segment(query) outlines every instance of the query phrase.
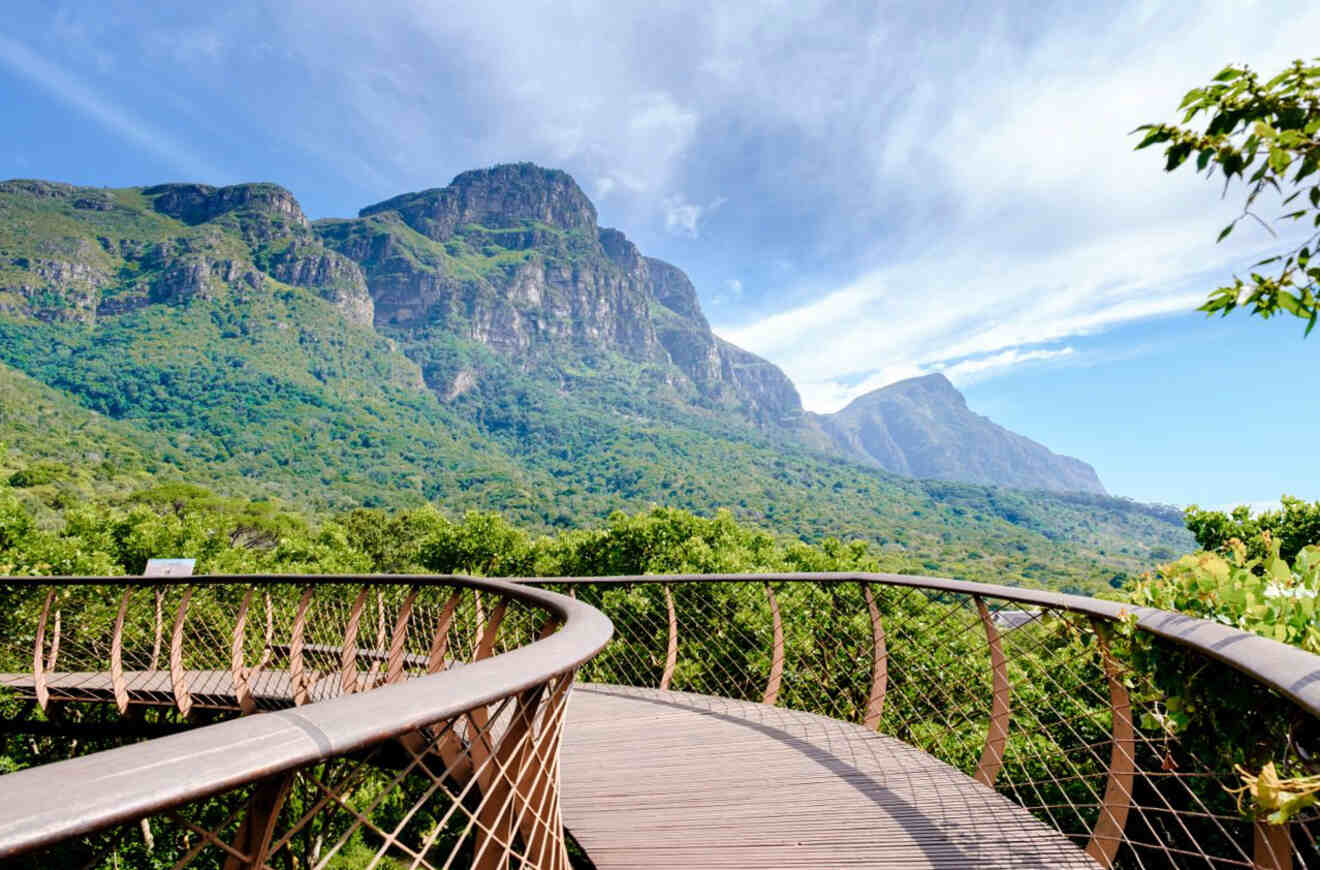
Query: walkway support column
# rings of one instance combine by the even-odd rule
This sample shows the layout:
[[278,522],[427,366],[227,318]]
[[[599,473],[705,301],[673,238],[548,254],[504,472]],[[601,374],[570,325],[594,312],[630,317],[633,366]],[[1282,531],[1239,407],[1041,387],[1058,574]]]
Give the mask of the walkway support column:
[[1093,828],[1086,851],[1101,867],[1110,868],[1121,843],[1132,800],[1132,793],[1135,771],[1135,735],[1129,693],[1123,683],[1120,668],[1112,653],[1102,627],[1093,619],[1092,625],[1100,650],[1109,691],[1112,720],[1112,746],[1106,786],[1098,818]]
[[860,584],[867,605],[872,629],[873,650],[872,681],[863,723],[868,729],[877,730],[882,716],[887,688],[887,651],[885,634],[882,619],[873,593],[868,583],[863,580]]
[[983,784],[992,787],[1002,767],[1008,736],[1008,730],[1011,713],[1011,688],[1007,673],[1007,665],[998,630],[985,602],[980,596],[976,596],[975,601],[985,632],[989,651],[993,682],[992,708],[983,752],[974,778]]
[[784,638],[780,610],[773,590],[768,580],[765,585],[765,589],[772,615],[773,627],[772,657],[769,677],[762,701],[767,705],[772,706],[776,704],[781,682],[784,663]]
[[668,640],[665,666],[658,688],[663,691],[668,690],[676,666],[677,650],[677,625],[675,605],[670,587],[666,583],[664,590],[666,600],[668,619]]

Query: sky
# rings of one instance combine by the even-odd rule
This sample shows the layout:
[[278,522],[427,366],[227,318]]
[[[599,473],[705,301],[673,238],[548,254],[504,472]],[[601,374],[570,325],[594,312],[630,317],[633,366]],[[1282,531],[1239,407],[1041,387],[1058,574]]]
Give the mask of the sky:
[[1133,152],[1137,124],[1173,119],[1182,94],[1233,61],[1272,73],[1294,58],[1315,56],[1320,5],[1304,2],[963,3],[785,2],[469,2],[304,0],[189,4],[103,1],[17,5],[0,37],[0,177],[46,178],[96,186],[273,180],[291,189],[311,217],[345,216],[398,193],[443,185],[462,170],[522,159],[569,171],[596,204],[602,222],[690,274],[716,332],[784,368],[810,410],[829,412],[897,379],[942,370],[966,395],[972,409],[1055,450],[1091,462],[1112,494],[1177,505],[1265,504],[1285,493],[1320,500],[1320,402],[1315,401],[1320,334],[1305,341],[1297,319],[1207,318],[1194,309],[1217,286],[1287,241],[1245,225],[1221,245],[1214,238],[1241,207],[1241,197],[1189,172],[1165,175],[1157,151]]

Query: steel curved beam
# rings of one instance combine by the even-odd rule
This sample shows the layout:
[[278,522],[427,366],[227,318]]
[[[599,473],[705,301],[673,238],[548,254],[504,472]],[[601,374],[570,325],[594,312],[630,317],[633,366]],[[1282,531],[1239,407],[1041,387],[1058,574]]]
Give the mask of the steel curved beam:
[[[143,742],[6,774],[4,802],[0,802],[0,858],[15,856],[43,846],[127,822],[394,738],[527,690],[572,671],[599,651],[611,637],[614,627],[601,612],[566,596],[505,581],[471,578],[380,575],[370,577],[300,576],[295,581],[308,584],[439,585],[484,590],[543,610],[563,624],[561,630],[527,645],[452,670],[296,708],[234,719]],[[189,585],[289,583],[290,577],[189,577]],[[103,585],[131,584],[136,578],[81,579],[79,583]],[[36,586],[53,582],[50,578],[13,578]],[[63,784],[60,789],[50,789],[52,780]]]
[[998,630],[983,598],[976,596],[975,602],[986,636],[992,674],[992,704],[983,751],[974,778],[985,785],[992,787],[1003,765],[1003,758],[1007,745],[1009,724],[1011,715],[1011,687],[1007,672],[1007,662]]
[[1240,671],[1262,685],[1278,691],[1311,715],[1320,717],[1320,658],[1299,648],[1193,616],[1076,595],[1000,585],[914,575],[861,572],[782,573],[683,575],[623,575],[594,577],[504,578],[513,582],[529,584],[588,585],[659,583],[668,584],[738,582],[803,582],[826,583],[866,582],[879,585],[931,590],[1014,602],[1067,611],[1111,621],[1135,617],[1136,626],[1149,634],[1172,641]]

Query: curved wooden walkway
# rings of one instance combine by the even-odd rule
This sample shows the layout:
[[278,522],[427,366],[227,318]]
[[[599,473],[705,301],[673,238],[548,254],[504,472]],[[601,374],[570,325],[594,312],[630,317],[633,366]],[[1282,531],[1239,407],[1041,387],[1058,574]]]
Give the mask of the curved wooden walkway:
[[573,689],[561,752],[562,808],[565,823],[600,870],[623,868],[759,868],[772,867],[997,868],[1097,867],[1080,848],[1009,800],[936,759],[900,741],[837,720],[755,703],[678,692],[583,684]]
[[[565,823],[599,870],[631,868],[904,868],[1097,868],[1082,850],[1005,797],[920,750],[857,725],[807,713],[707,695],[581,683],[572,689],[561,751],[561,806]],[[112,679],[105,673],[52,673],[48,685],[63,698],[114,702]],[[236,707],[229,672],[191,671],[187,676],[200,706]],[[171,703],[167,672],[126,672],[130,704]],[[277,707],[293,705],[287,672],[265,672],[253,695]],[[31,674],[0,674],[0,686],[31,692]]]

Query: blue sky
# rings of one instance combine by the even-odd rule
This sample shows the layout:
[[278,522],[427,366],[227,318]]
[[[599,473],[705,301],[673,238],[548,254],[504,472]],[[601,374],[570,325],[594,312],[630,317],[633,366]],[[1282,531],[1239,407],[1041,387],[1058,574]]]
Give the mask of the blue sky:
[[905,376],[943,370],[965,391],[972,408],[1057,450],[1092,462],[1110,491],[1144,500],[1208,505],[1275,500],[1283,492],[1320,499],[1320,405],[1314,399],[1320,336],[1303,341],[1299,321],[1208,320],[1192,311],[1210,289],[1279,244],[1248,226],[1217,247],[1213,238],[1240,204],[1200,177],[1163,174],[1155,152],[1132,153],[1128,131],[1139,123],[1170,118],[1182,94],[1234,60],[1271,72],[1293,58],[1314,56],[1320,8],[1309,3],[1187,3],[1013,4],[740,3],[432,2],[102,3],[21,4],[0,36],[0,104],[9,134],[0,143],[0,175],[115,186],[190,179],[218,184],[267,179],[289,186],[312,217],[343,216],[397,193],[445,184],[463,169],[525,159],[570,171],[596,203],[603,221],[690,273],[717,332],[783,366],[812,410],[833,411],[859,394]]

